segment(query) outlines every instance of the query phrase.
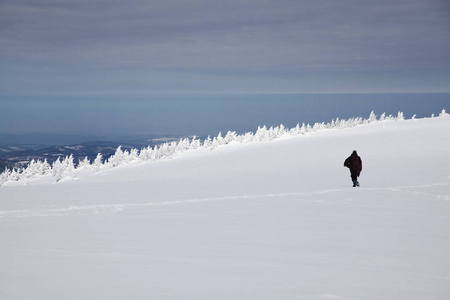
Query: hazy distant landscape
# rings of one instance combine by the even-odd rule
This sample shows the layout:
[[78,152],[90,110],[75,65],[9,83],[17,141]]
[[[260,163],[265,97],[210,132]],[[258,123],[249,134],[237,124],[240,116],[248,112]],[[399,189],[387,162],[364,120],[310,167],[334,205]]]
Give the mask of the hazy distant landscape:
[[[152,147],[166,141],[176,140],[180,138],[175,136],[165,137],[156,135],[150,136],[133,136],[112,138],[110,141],[95,140],[101,137],[47,134],[21,134],[11,135],[0,135],[0,173],[6,169],[21,168],[27,166],[32,160],[39,161],[46,161],[51,164],[60,157],[62,159],[67,156],[73,155],[75,164],[86,157],[92,161],[96,158],[97,154],[102,154],[103,158],[108,159],[116,150],[120,145],[124,150],[139,149],[150,146]],[[82,142],[73,143],[80,140]]]

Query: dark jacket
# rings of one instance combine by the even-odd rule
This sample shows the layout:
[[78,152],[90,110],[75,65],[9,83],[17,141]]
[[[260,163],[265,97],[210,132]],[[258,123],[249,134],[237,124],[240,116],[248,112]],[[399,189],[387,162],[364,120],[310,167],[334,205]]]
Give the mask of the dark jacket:
[[352,155],[347,158],[344,163],[344,166],[349,168],[351,172],[352,175],[359,176],[362,169],[362,161],[360,157],[358,156],[356,151],[353,151]]

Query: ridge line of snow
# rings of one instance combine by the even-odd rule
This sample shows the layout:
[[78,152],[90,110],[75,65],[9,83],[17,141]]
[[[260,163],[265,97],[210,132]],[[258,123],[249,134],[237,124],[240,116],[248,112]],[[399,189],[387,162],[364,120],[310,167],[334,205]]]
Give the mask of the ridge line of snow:
[[[341,129],[350,128],[365,124],[405,120],[403,112],[399,112],[396,117],[383,113],[378,119],[373,110],[366,120],[361,117],[351,118],[344,120],[337,119],[333,120],[329,123],[316,123],[312,126],[304,123],[295,127],[290,129],[281,124],[280,126],[267,128],[266,126],[259,127],[255,133],[249,132],[239,135],[234,131],[229,131],[223,138],[221,133],[212,139],[208,136],[203,142],[194,136],[192,139],[187,138],[173,142],[169,142],[153,147],[144,148],[140,150],[134,149],[123,152],[120,145],[115,152],[108,160],[103,161],[102,155],[99,153],[92,164],[87,157],[83,160],[80,160],[76,168],[73,159],[73,155],[67,156],[62,161],[59,157],[51,166],[46,160],[42,161],[34,161],[33,159],[27,167],[20,169],[6,170],[0,174],[0,186],[12,181],[23,182],[46,175],[52,175],[55,179],[55,183],[60,181],[66,178],[70,178],[75,170],[93,170],[96,172],[100,170],[105,170],[133,162],[141,162],[152,160],[170,159],[176,154],[191,150],[202,149],[206,149],[213,150],[221,146],[234,142],[244,144],[256,142],[273,141],[287,135],[292,136],[304,135],[328,129]],[[444,108],[439,115],[439,117],[449,117]],[[411,119],[416,121],[415,114]],[[434,114],[430,117],[435,117]]]

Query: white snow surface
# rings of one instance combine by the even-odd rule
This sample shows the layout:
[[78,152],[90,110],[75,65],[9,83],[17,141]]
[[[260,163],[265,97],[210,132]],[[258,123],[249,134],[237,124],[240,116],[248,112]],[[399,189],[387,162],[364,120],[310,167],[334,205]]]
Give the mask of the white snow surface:
[[[99,171],[78,169],[56,184],[50,174],[25,182],[9,182],[0,187],[0,299],[355,299],[406,299],[450,299],[450,115],[432,118],[376,122],[343,129],[328,129],[297,136],[286,135],[274,141],[243,144],[233,142],[213,150],[201,148],[176,154],[170,159],[131,163]],[[364,162],[359,188],[352,188],[349,171],[342,163],[356,149]]]

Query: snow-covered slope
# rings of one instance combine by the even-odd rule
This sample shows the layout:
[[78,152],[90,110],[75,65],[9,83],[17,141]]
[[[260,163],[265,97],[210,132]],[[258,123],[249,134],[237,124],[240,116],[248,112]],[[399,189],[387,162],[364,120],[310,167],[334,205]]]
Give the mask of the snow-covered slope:
[[[126,164],[96,172],[92,170],[75,170],[71,176],[55,184],[52,176],[42,176],[25,183],[8,183],[0,188],[0,299],[259,299],[450,299],[450,115],[434,118],[396,121],[374,122],[347,129],[328,129],[297,136],[285,135],[273,142],[231,143],[212,150],[205,148],[174,154],[174,158]],[[356,149],[364,162],[359,188],[352,188],[348,169],[343,167],[343,161]]]

